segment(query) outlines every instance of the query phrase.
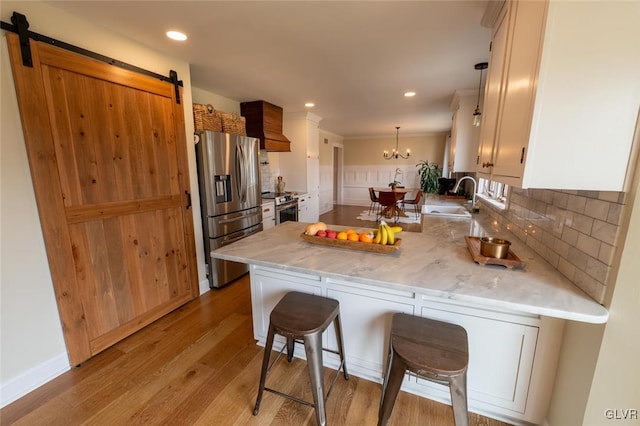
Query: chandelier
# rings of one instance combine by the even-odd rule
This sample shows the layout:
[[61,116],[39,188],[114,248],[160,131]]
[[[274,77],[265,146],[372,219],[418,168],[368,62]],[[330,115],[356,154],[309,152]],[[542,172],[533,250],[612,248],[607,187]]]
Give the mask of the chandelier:
[[399,126],[397,126],[396,129],[396,145],[395,150],[394,148],[390,154],[387,150],[383,151],[383,155],[386,160],[401,158],[406,159],[410,158],[410,150],[408,149],[406,150],[406,154],[404,155],[400,154],[398,150]]

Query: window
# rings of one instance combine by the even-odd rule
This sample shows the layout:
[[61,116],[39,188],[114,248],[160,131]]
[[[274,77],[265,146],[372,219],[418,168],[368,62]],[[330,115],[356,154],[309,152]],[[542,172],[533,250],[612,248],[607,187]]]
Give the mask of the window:
[[477,197],[479,197],[493,205],[501,209],[506,209],[507,205],[507,200],[509,188],[508,185],[487,179],[479,178],[478,183]]

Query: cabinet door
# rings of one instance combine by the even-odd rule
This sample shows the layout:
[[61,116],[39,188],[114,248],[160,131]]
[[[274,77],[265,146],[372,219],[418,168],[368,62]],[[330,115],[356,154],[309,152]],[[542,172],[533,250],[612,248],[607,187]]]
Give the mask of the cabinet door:
[[[479,312],[470,309],[466,314],[464,308],[456,308],[457,312],[441,309],[441,305],[436,304],[432,307],[422,307],[421,316],[457,324],[466,329],[469,343],[468,397],[472,406],[473,400],[523,413],[525,410],[539,327],[517,323],[517,317],[509,321],[510,318],[495,319],[479,316]],[[442,399],[450,401],[448,388],[422,379],[418,379],[418,386],[429,388],[431,392],[441,394]]]
[[[413,299],[407,297],[412,293],[405,293],[404,298],[399,292],[396,294],[377,291],[370,291],[340,283],[327,289],[327,296],[340,302],[341,321],[347,362],[348,366],[356,366],[359,373],[374,381],[381,381],[388,350],[388,338],[393,313],[400,312],[410,314],[414,313]],[[336,349],[335,331],[331,328],[329,332],[329,347]],[[402,302],[405,297],[407,302]]]
[[267,230],[275,226],[275,215],[274,202],[267,202],[262,204],[263,228],[263,230]]
[[522,1],[510,3],[510,25],[512,29],[508,42],[506,56],[507,64],[502,103],[499,107],[499,117],[493,159],[493,175],[522,178],[526,157],[526,152],[529,140],[541,52],[547,3],[541,2]]
[[505,73],[505,58],[508,28],[508,23],[509,3],[506,2],[499,15],[495,26],[491,44],[491,51],[485,88],[485,92],[482,115],[481,130],[478,154],[477,172],[488,176],[491,172],[491,165],[493,161],[493,155],[494,145],[498,123],[498,118],[502,86]]
[[308,212],[309,212],[309,199],[308,195],[303,195],[298,198],[298,221],[303,222],[311,222]]

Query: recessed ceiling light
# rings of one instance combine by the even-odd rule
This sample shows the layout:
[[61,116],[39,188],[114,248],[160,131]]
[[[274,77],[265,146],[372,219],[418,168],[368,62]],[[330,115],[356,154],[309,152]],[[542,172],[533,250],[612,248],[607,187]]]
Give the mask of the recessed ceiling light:
[[179,41],[183,41],[187,39],[187,37],[184,33],[177,31],[167,31],[166,36],[173,40]]
[[405,97],[414,97],[416,94],[416,92],[410,91],[406,92],[404,94]]
[[316,105],[312,102],[307,102],[306,104],[305,102],[305,107],[306,107],[310,108],[315,106]]

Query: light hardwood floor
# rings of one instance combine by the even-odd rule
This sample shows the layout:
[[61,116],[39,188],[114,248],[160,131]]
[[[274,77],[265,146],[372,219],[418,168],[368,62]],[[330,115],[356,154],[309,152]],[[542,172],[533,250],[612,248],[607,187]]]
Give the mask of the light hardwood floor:
[[[169,314],[68,372],[62,375],[1,410],[1,425],[193,425],[315,425],[313,409],[269,393],[265,394],[258,417],[252,416],[263,352],[253,339],[248,275],[228,286],[209,292]],[[349,382],[340,376],[327,403],[328,425],[376,425],[381,385],[351,375]],[[454,425],[450,406],[401,392],[394,410],[391,425]],[[280,362],[268,378],[267,384],[311,401],[306,365],[303,360],[295,359],[292,363]],[[503,425],[503,423],[470,413],[470,425]],[[325,378],[331,379],[333,371],[326,369]]]

